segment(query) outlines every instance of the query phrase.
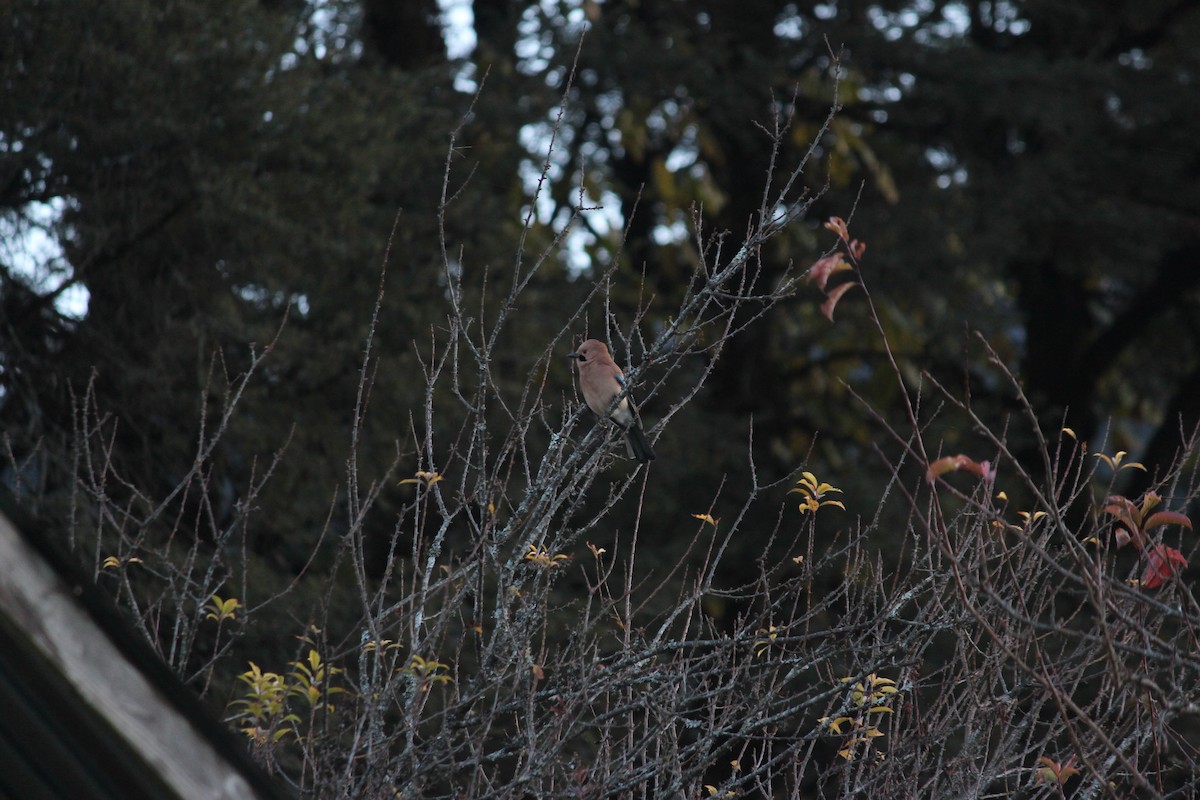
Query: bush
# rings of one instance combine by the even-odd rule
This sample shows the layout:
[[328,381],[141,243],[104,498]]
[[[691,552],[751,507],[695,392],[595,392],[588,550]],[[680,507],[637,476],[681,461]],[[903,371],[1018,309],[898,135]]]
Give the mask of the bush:
[[[124,479],[111,456],[113,424],[88,391],[77,399],[71,542],[172,669],[225,712],[264,765],[313,797],[1131,797],[1196,797],[1200,609],[1182,571],[1193,547],[1186,507],[1200,495],[1196,432],[1147,494],[1122,498],[1119,480],[1132,465],[1121,454],[1093,453],[1068,430],[1045,431],[1001,360],[980,346],[1025,413],[996,427],[934,378],[905,370],[894,357],[864,276],[865,248],[836,217],[826,224],[835,246],[815,265],[763,286],[755,260],[761,247],[808,212],[815,197],[794,194],[809,157],[768,184],[764,203],[735,253],[694,214],[697,264],[675,313],[647,325],[644,306],[623,326],[608,305],[616,267],[600,277],[550,341],[527,342],[513,329],[523,290],[562,242],[531,259],[518,252],[508,292],[473,319],[487,296],[443,250],[447,322],[419,349],[424,400],[388,471],[367,475],[358,464],[366,415],[393,412],[371,403],[382,292],[368,326],[344,478],[330,503],[330,518],[298,575],[283,582],[246,545],[250,523],[273,512],[259,502],[286,448],[255,469],[228,513],[214,507],[221,478],[212,467],[244,392],[269,367],[272,347],[253,349],[245,372],[211,388],[192,470],[160,497]],[[667,407],[649,434],[665,436],[746,324],[797,298],[813,303],[815,282],[830,320],[839,304],[857,304],[883,348],[902,399],[901,426],[860,398],[881,434],[874,450],[892,475],[873,501],[839,492],[846,475],[817,475],[801,466],[783,480],[759,481],[751,434],[745,468],[749,487],[722,519],[713,496],[667,522],[645,514],[657,490],[652,469],[625,465],[609,425],[596,424],[577,396],[558,403],[570,366],[564,357],[594,310],[604,308],[595,336],[609,340],[639,398]],[[1023,426],[1039,442],[1042,464],[1021,463],[1007,447],[1011,426]],[[729,584],[722,569],[751,540],[759,552],[751,580]],[[948,425],[967,432],[975,452],[946,454],[930,432]],[[763,507],[776,519],[770,530],[747,523]],[[777,155],[791,121],[779,118],[773,132]],[[517,393],[500,362],[527,375]],[[395,514],[380,504],[393,491],[403,498]],[[877,543],[885,533],[901,550],[884,554]],[[461,213],[444,194],[439,215]]]

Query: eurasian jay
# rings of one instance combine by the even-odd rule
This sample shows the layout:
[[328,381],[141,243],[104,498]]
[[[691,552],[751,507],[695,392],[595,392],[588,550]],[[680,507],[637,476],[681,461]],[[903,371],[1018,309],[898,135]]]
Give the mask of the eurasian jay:
[[614,400],[624,388],[626,383],[624,374],[610,356],[607,346],[598,340],[590,339],[583,342],[575,352],[569,353],[568,357],[575,360],[579,371],[581,392],[589,408],[600,417],[607,417],[624,430],[629,456],[642,463],[655,459],[655,454],[638,421],[632,399],[627,395],[614,405]]

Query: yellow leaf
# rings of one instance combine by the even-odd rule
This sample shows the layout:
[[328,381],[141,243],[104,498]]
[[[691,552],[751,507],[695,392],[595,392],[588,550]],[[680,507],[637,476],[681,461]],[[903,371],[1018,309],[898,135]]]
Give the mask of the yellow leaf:
[[417,471],[414,478],[404,479],[398,482],[398,485],[413,484],[420,484],[428,487],[444,479],[437,471]]
[[819,722],[827,722],[827,726],[834,734],[842,734],[842,725],[853,721],[850,717],[842,716],[830,721],[827,717],[819,719]]

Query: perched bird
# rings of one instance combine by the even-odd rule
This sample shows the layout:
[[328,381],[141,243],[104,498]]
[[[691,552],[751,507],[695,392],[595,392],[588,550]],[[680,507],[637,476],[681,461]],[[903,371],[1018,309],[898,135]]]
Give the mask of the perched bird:
[[581,392],[589,408],[600,417],[607,417],[624,430],[629,456],[642,463],[655,459],[655,454],[640,425],[632,399],[627,395],[614,405],[614,401],[626,385],[624,374],[610,356],[607,346],[598,340],[590,339],[583,342],[575,352],[569,353],[568,357],[575,360],[579,371]]

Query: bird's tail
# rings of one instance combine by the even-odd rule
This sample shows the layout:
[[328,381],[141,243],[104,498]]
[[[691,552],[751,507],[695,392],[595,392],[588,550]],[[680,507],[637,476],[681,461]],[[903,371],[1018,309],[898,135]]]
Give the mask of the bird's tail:
[[657,458],[645,434],[638,423],[634,421],[625,432],[627,445],[630,456],[634,458],[641,463],[646,463]]

